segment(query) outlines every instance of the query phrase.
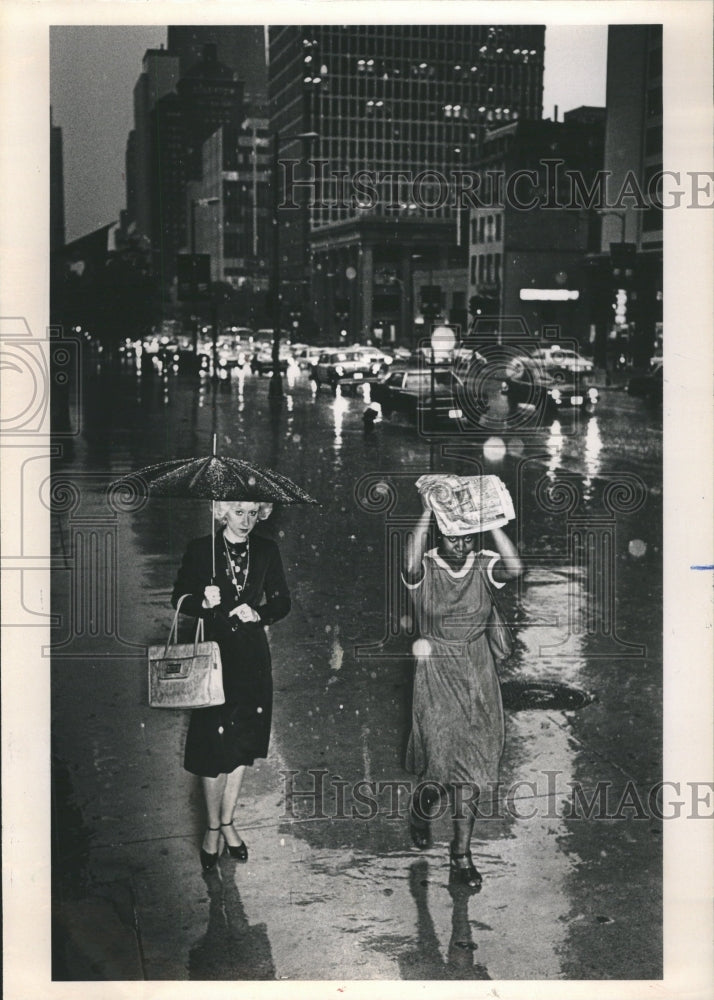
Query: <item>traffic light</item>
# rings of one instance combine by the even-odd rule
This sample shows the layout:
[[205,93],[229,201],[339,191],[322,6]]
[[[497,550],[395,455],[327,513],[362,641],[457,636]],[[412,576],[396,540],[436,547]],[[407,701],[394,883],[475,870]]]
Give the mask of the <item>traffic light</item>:
[[615,300],[613,304],[615,324],[619,327],[627,325],[627,317],[628,295],[627,290],[623,288],[617,288],[615,295]]
[[624,285],[632,280],[634,273],[636,257],[636,243],[619,242],[621,243],[610,243],[610,254],[613,276],[616,280],[616,284],[620,286]]

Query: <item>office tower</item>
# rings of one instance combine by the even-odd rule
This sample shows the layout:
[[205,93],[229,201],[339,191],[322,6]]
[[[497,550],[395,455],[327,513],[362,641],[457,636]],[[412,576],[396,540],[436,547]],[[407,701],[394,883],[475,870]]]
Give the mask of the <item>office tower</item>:
[[584,254],[599,251],[600,217],[577,201],[578,184],[590,190],[603,165],[605,108],[584,108],[566,113],[564,122],[522,120],[490,130],[484,138],[482,156],[478,163],[480,205],[470,211],[468,300],[476,300],[474,314],[492,317],[521,317],[528,332],[537,337],[546,327],[559,328],[563,336],[576,337],[587,346],[589,333],[581,264]]
[[[616,352],[640,364],[646,364],[650,356],[662,350],[663,282],[663,231],[662,208],[658,201],[661,191],[656,179],[663,167],[662,25],[654,24],[611,25],[608,29],[607,85],[607,118],[605,136],[604,167],[607,179],[607,205],[616,207],[602,213],[602,234],[601,251],[611,270],[611,288],[607,307],[612,315],[612,294],[616,296],[617,318],[614,328],[608,324],[608,335],[616,345]],[[642,198],[623,197],[622,192],[628,189],[642,193]]]
[[[607,89],[607,121],[605,137],[605,169],[608,173],[608,203],[615,203],[628,174],[634,174],[640,190],[646,193],[651,176],[662,169],[663,120],[662,75],[662,25],[613,25],[608,28]],[[622,219],[611,215],[603,219],[602,250],[608,250],[610,243],[621,240],[636,243],[638,251],[662,250],[662,211],[655,206],[645,212],[636,208],[628,200]]]
[[142,64],[142,71],[134,88],[134,137],[127,147],[127,157],[133,146],[135,187],[135,215],[129,220],[142,235],[151,236],[153,226],[152,217],[154,206],[152,200],[152,162],[155,146],[150,117],[158,100],[174,90],[178,79],[178,59],[163,48],[146,50]]
[[271,234],[270,187],[270,155],[267,118],[247,118],[239,127],[225,125],[216,130],[203,144],[202,176],[200,181],[188,184],[192,223],[195,229],[192,239],[196,252],[211,254],[211,279],[233,285],[244,308],[244,323],[261,326],[267,319],[265,313],[265,296],[268,290],[268,265]]
[[[310,304],[303,295],[303,308],[313,307],[321,330],[347,328],[352,339],[371,336],[375,330],[387,330],[386,339],[409,338],[412,263],[438,270],[465,256],[456,232],[458,217],[455,172],[467,169],[479,154],[485,128],[494,123],[541,117],[544,32],[543,26],[457,25],[341,25],[278,26],[269,28],[269,89],[272,131],[280,136],[282,159],[292,161],[286,183],[310,175],[304,161],[321,161],[312,191],[308,192],[300,219],[290,208],[281,211],[280,232],[284,276],[293,284],[293,298],[311,282]],[[373,185],[355,180],[363,169],[379,176]],[[282,138],[303,133],[318,133],[312,140]],[[296,204],[307,188],[296,185]],[[379,316],[372,307],[380,302]]]
[[185,155],[186,179],[196,180],[201,178],[203,142],[223,125],[239,126],[243,112],[243,83],[235,78],[235,72],[219,60],[215,43],[206,43],[199,61],[192,64],[180,78],[176,86],[183,118],[186,144]]
[[[174,279],[177,252],[188,248],[190,203],[187,199],[187,183],[201,179],[203,144],[222,125],[238,126],[243,116],[243,84],[235,77],[235,70],[218,60],[217,45],[194,38],[203,44],[197,58],[193,49],[189,55],[168,49],[148,50],[134,92],[134,128],[127,141],[127,227],[151,239],[156,271],[167,291]],[[187,67],[183,76],[181,70],[182,61]]]
[[218,60],[234,71],[236,78],[244,83],[246,101],[257,104],[264,104],[267,99],[267,75],[265,53],[265,29],[259,25],[197,25],[168,26],[168,47],[179,59],[179,71],[182,78],[202,56],[205,44],[214,44]]

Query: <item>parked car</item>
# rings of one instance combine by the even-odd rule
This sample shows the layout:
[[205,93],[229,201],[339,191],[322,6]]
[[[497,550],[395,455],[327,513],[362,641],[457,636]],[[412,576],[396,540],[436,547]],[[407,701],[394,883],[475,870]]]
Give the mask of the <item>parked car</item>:
[[544,367],[531,361],[522,367],[514,370],[512,365],[506,369],[506,376],[502,384],[502,393],[507,395],[512,404],[530,406],[550,418],[565,410],[593,413],[598,401],[598,389],[589,385],[585,374],[561,368]]
[[654,366],[648,374],[633,375],[628,382],[627,389],[629,395],[641,398],[654,405],[661,405],[663,398],[663,365],[662,361]]
[[323,384],[328,385],[335,393],[338,385],[342,387],[354,387],[358,384],[362,384],[367,377],[372,374],[372,364],[364,349],[360,348],[345,348],[341,350],[328,350],[324,351],[310,369],[310,377],[319,385]]
[[376,381],[370,382],[371,400],[379,404],[383,415],[388,420],[393,413],[401,413],[421,427],[429,428],[438,425],[453,425],[458,422],[468,421],[472,418],[464,410],[459,401],[464,398],[465,388],[461,379],[453,371],[450,365],[434,365],[432,369],[423,365],[410,367],[395,361],[390,370]]

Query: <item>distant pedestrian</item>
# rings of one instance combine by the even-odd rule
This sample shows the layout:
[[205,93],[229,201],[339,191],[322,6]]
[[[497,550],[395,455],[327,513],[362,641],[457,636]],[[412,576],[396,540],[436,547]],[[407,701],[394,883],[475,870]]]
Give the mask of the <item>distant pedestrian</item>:
[[375,423],[379,421],[380,417],[380,412],[375,405],[370,405],[363,411],[363,422],[364,432],[367,437],[375,433]]
[[[218,642],[222,659],[225,705],[192,710],[185,748],[184,768],[201,777],[207,812],[207,827],[199,854],[203,869],[210,870],[217,861],[222,837],[231,856],[240,861],[247,861],[248,849],[233,827],[233,816],[246,767],[267,756],[271,728],[272,696],[271,656],[264,628],[286,617],[292,605],[278,547],[271,539],[251,534],[258,520],[270,515],[272,504],[227,501],[215,503],[215,515],[221,526],[215,534],[198,538],[189,543],[173,588],[172,602],[175,607],[182,594],[191,595],[181,604],[181,612],[205,619],[206,638]],[[212,579],[213,547],[215,547],[216,575]]]
[[412,595],[415,614],[421,638],[415,646],[416,666],[414,682],[412,728],[407,751],[406,767],[419,778],[410,806],[410,827],[413,844],[424,849],[430,842],[429,818],[445,796],[451,805],[454,835],[450,851],[451,881],[477,889],[482,877],[473,864],[470,848],[479,789],[497,781],[504,744],[504,719],[500,688],[487,628],[492,608],[491,586],[498,588],[524,571],[517,550],[500,527],[489,532],[496,550],[478,549],[480,534],[440,535],[437,547],[426,552],[431,512],[424,499],[424,511],[407,546],[404,580]]

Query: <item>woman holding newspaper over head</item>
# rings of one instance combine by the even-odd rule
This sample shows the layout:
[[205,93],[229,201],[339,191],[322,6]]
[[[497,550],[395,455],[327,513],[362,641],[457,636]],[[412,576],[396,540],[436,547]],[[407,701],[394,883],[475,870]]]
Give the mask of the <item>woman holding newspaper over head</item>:
[[[233,827],[233,816],[246,766],[267,755],[271,726],[272,694],[271,656],[264,628],[286,617],[292,605],[277,544],[268,538],[251,534],[258,520],[266,519],[272,511],[272,503],[225,501],[215,503],[215,518],[220,522],[218,532],[189,542],[173,588],[172,602],[175,607],[183,595],[188,595],[179,606],[182,613],[205,619],[207,638],[217,641],[221,655],[225,704],[192,710],[187,736],[184,759],[184,769],[201,777],[207,812],[207,826],[200,852],[201,865],[206,872],[217,864],[221,837],[232,859],[247,861],[248,849]],[[212,572],[215,551],[215,578]]]
[[[494,653],[499,655],[491,587],[499,588],[524,571],[518,552],[501,527],[514,517],[513,503],[505,486],[497,476],[471,477],[424,475],[416,483],[425,508],[413,534],[408,538],[403,579],[411,593],[420,639],[413,647],[416,659],[412,721],[406,765],[420,779],[410,805],[410,829],[413,843],[422,849],[430,845],[429,817],[446,794],[452,811],[454,835],[450,851],[450,880],[477,890],[482,878],[473,863],[470,850],[475,808],[480,789],[498,780],[499,765],[504,745],[504,715]],[[438,546],[426,551],[432,512],[439,531]],[[481,532],[489,530],[493,549],[480,547]]]

